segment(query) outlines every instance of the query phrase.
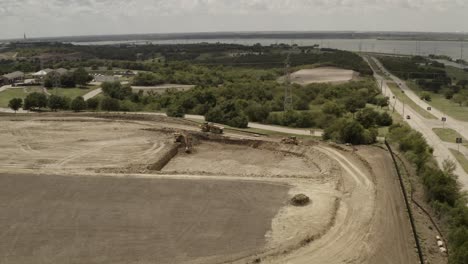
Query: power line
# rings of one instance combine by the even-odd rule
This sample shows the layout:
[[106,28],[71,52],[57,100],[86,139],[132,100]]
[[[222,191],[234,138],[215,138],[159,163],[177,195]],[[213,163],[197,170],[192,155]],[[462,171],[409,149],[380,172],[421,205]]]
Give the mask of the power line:
[[285,79],[284,86],[285,84],[284,105],[284,110],[285,112],[293,109],[292,89],[291,84],[290,62],[290,55],[289,52],[286,60],[285,63]]

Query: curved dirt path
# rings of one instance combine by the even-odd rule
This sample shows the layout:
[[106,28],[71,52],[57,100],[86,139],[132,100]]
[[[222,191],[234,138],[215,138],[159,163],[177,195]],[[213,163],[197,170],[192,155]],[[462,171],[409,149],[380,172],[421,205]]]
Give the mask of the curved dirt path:
[[364,167],[360,168],[356,159],[329,147],[316,147],[316,149],[326,154],[337,161],[343,169],[343,183],[341,200],[334,226],[322,237],[301,248],[286,255],[268,258],[261,263],[290,263],[298,264],[321,263],[417,263],[417,257],[411,237],[411,230],[404,206],[403,200],[390,159],[382,150],[374,149],[365,151],[366,158],[372,166],[372,171],[378,171],[379,175],[374,175],[376,184]]

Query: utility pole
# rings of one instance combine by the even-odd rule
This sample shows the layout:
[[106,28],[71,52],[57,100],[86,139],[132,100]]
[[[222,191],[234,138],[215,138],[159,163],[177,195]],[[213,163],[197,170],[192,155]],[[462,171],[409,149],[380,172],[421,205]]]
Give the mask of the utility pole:
[[290,63],[290,54],[289,52],[286,60],[285,63],[285,79],[284,86],[285,84],[284,99],[284,111],[286,112],[290,110],[292,110],[292,91],[291,82]]
[[53,75],[53,85],[55,88],[55,95],[58,95],[58,88],[60,85],[60,74],[57,72],[55,71],[50,73],[54,74]]
[[460,52],[461,56],[460,54],[460,60],[463,60],[464,53],[464,49],[463,40],[461,42],[460,48]]

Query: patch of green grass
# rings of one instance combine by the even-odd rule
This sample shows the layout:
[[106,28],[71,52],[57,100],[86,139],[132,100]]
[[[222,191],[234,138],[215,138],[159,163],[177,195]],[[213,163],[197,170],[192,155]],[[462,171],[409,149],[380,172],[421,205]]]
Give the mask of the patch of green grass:
[[439,138],[443,141],[452,143],[456,143],[456,138],[463,138],[463,145],[467,146],[468,148],[468,143],[466,139],[465,139],[456,131],[452,129],[446,128],[433,128],[433,130]]
[[[468,122],[468,107],[464,106],[460,106],[460,105],[452,101],[445,98],[444,95],[431,92],[427,92],[431,97],[431,101],[427,103],[440,111],[441,111],[449,116],[458,120]],[[421,88],[415,83],[411,81],[408,81],[407,84],[415,93],[419,95],[423,92]]]
[[34,92],[38,92],[43,93],[42,88],[38,87],[26,87],[24,88],[11,88],[6,90],[2,92],[0,92],[0,107],[8,107],[8,104],[11,99],[15,98],[19,98],[23,99],[28,95],[26,94]]
[[99,88],[96,86],[87,86],[89,87],[79,88],[56,88],[50,89],[47,91],[51,94],[56,94],[60,96],[65,96],[70,98],[73,99],[79,96],[82,96],[93,90]]
[[468,173],[468,159],[460,152],[456,150],[452,149],[450,149],[450,150],[460,164],[464,171]]
[[413,101],[405,94],[403,92],[395,83],[388,83],[389,88],[390,88],[393,93],[398,99],[400,101],[407,105],[408,105],[422,116],[427,119],[437,119],[437,118],[426,110],[422,108]]
[[438,135],[440,139],[446,142],[450,142],[455,143],[455,139],[458,137],[462,137],[458,132],[452,129],[446,128],[433,128],[433,131]]
[[446,72],[448,76],[456,81],[463,80],[468,80],[468,72],[458,68],[450,66],[446,66]]

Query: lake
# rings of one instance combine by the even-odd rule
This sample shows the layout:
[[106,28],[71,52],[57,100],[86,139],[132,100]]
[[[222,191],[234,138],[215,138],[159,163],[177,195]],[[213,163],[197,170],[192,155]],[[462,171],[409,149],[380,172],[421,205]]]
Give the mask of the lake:
[[72,42],[72,44],[79,45],[105,45],[128,44],[144,45],[145,44],[189,44],[206,42],[207,43],[228,43],[248,45],[253,45],[257,43],[264,45],[268,45],[281,43],[290,44],[296,44],[302,46],[309,46],[317,44],[324,48],[333,48],[342,50],[372,52],[387,53],[407,55],[421,55],[426,56],[430,54],[445,55],[457,59],[461,58],[463,52],[463,59],[468,60],[468,43],[464,43],[453,41],[416,41],[394,40],[360,39],[267,39],[258,38],[244,39],[226,39],[220,38],[218,39],[184,39],[162,40],[135,40],[113,41],[83,42]]

